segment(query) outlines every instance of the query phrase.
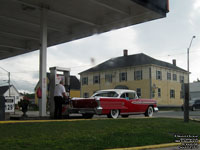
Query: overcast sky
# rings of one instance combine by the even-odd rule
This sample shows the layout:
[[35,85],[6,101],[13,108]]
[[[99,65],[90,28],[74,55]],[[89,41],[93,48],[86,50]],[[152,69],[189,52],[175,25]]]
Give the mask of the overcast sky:
[[[193,41],[190,51],[190,70],[191,74],[190,79],[191,82],[200,78],[200,35],[200,0],[170,0],[170,11],[165,18],[120,29],[82,39],[48,48],[47,63],[47,71],[49,71],[49,67],[58,66],[67,68],[71,68],[71,75],[75,75],[79,77],[78,73],[107,60],[111,58],[122,56],[123,52],[123,49],[128,49],[128,54],[130,55],[140,53],[144,53],[156,59],[162,60],[167,62],[172,63],[172,59],[176,59],[178,66],[186,70],[187,70],[187,49],[194,34],[196,37]],[[18,90],[25,91],[29,91],[33,92],[35,86],[39,78],[39,51],[29,53],[8,59],[0,60],[0,66],[11,73],[11,83],[15,85]],[[7,73],[0,68],[0,86],[8,79]]]

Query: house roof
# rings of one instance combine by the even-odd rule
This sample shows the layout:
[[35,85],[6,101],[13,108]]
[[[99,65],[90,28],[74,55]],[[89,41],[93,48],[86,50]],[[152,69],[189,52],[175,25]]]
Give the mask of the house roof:
[[76,76],[70,76],[70,89],[75,89],[80,90],[80,82],[77,78]]
[[94,72],[106,70],[121,68],[134,66],[149,65],[157,65],[162,67],[166,67],[168,68],[177,70],[187,72],[187,71],[179,67],[169,63],[159,60],[153,58],[143,53],[139,53],[139,54],[124,56],[113,58],[110,59],[94,67],[84,71],[78,74],[80,74],[88,72]]
[[0,95],[2,96],[9,88],[9,86],[1,86],[0,89]]
[[200,92],[200,82],[193,82],[195,83],[190,83],[190,92]]

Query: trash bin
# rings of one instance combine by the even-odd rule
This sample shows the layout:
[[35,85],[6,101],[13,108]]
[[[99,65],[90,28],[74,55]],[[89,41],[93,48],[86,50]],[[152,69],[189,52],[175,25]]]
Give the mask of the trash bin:
[[5,120],[5,100],[4,96],[0,96],[0,121]]

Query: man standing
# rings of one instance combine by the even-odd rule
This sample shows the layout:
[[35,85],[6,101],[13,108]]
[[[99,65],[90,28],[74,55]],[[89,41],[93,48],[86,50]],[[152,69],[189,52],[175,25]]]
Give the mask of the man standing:
[[62,81],[61,79],[60,84],[56,85],[54,93],[54,99],[55,105],[54,118],[57,119],[61,119],[62,115],[62,106],[63,98],[67,98],[66,91],[65,89],[63,79]]

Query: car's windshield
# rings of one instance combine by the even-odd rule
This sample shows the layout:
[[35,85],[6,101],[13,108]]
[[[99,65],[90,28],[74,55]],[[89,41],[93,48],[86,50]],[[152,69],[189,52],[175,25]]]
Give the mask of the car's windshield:
[[112,91],[102,91],[98,93],[96,93],[91,97],[97,97],[95,96],[102,97],[118,97],[118,94],[116,92]]

